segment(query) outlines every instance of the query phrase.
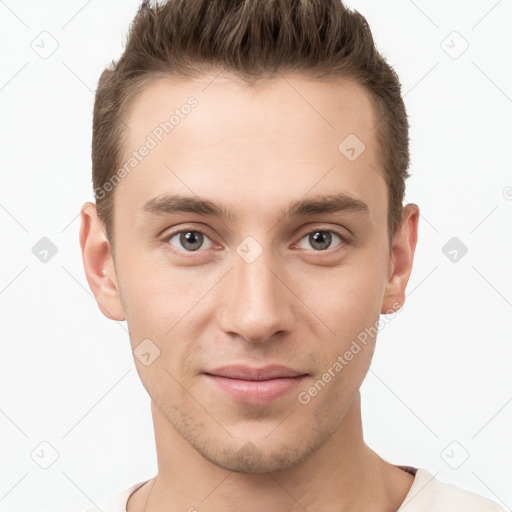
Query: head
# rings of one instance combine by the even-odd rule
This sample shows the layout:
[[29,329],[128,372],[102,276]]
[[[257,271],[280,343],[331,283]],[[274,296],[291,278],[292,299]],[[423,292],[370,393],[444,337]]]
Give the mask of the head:
[[[416,243],[419,210],[416,205],[402,206],[409,161],[407,118],[397,75],[376,49],[366,19],[336,0],[171,0],[160,5],[142,4],[132,25],[123,56],[101,75],[96,93],[92,146],[93,180],[96,202],[84,204],[80,237],[87,279],[104,315],[115,320],[127,320],[132,348],[149,347],[151,365],[135,359],[139,375],[159,414],[205,458],[227,469],[245,472],[265,472],[292,467],[320,447],[342,423],[370,366],[380,314],[392,314],[403,306]],[[292,392],[264,404],[245,403],[222,393],[206,374],[221,366],[239,364],[260,367],[270,364],[286,365],[306,375]],[[257,457],[243,449],[250,440],[258,447]]]

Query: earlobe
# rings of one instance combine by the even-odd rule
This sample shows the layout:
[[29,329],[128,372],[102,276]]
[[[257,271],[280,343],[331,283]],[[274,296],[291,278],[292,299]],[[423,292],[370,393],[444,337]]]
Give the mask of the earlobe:
[[393,241],[391,250],[390,271],[389,279],[385,287],[384,296],[382,305],[381,314],[389,314],[399,310],[405,302],[405,291],[412,269],[414,255],[417,242],[419,215],[419,208],[416,204],[410,203],[405,206],[403,210],[401,227],[396,234]]
[[110,246],[97,213],[95,204],[91,202],[85,202],[81,210],[81,223],[79,237],[83,260],[84,269],[89,286],[97,301],[99,309],[108,318],[119,321],[126,320],[120,297],[116,280],[114,264],[110,250]]

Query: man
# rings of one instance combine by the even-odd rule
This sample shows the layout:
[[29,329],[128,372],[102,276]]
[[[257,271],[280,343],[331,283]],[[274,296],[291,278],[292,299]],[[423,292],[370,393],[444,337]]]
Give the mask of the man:
[[372,361],[379,315],[394,315],[403,305],[417,240],[419,209],[415,204],[402,205],[409,163],[408,124],[397,75],[377,51],[365,19],[336,0],[170,0],[159,5],[141,4],[122,57],[102,74],[96,94],[92,150],[95,202],[82,206],[80,238],[86,276],[103,314],[114,320],[126,320],[139,377],[150,396],[158,460],[158,474],[149,481],[134,484],[100,505],[102,511],[332,511],[501,511],[497,503],[437,480],[426,469],[390,464],[368,447],[363,440],[359,389]]

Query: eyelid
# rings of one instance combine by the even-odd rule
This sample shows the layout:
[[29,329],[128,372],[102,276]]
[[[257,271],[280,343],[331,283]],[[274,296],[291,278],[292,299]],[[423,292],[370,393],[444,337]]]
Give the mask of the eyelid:
[[309,234],[313,233],[317,231],[331,232],[335,233],[339,236],[345,240],[349,240],[350,236],[346,231],[348,231],[347,227],[345,232],[341,227],[335,227],[331,225],[324,225],[318,224],[320,225],[310,225],[303,229],[302,233],[301,238]]
[[[343,247],[350,243],[350,236],[339,229],[334,228],[330,226],[321,226],[308,227],[305,231],[302,232],[297,241],[292,244],[292,247],[296,247],[301,240],[307,236],[316,232],[320,231],[333,233],[340,237],[342,241],[340,244],[325,250],[306,249],[307,251],[319,253],[319,254],[337,249],[338,248]],[[209,239],[212,243],[214,247],[220,245],[208,234],[207,229],[198,228],[194,226],[189,226],[185,225],[166,233],[161,240],[168,246],[174,247],[170,250],[178,251],[178,249],[171,245],[169,242],[172,237],[183,232],[192,231],[200,233]],[[180,253],[195,254],[204,252],[208,249],[202,249],[195,251],[188,251],[184,250],[179,250]]]
[[346,234],[341,231],[341,230],[330,227],[324,226],[317,226],[312,228],[308,228],[308,230],[303,232],[294,244],[292,244],[292,247],[298,247],[298,245],[305,237],[317,232],[326,232],[333,233],[341,239],[341,243],[324,250],[304,249],[310,252],[318,253],[320,254],[325,252],[325,253],[344,247],[350,243],[350,237]]
[[[189,254],[191,255],[203,253],[209,249],[216,248],[214,247],[219,245],[213,239],[207,232],[207,230],[200,228],[189,226],[183,226],[174,230],[168,232],[162,237],[162,241],[166,246],[169,250],[183,254]],[[171,238],[179,234],[189,232],[189,231],[193,232],[200,233],[204,236],[209,239],[213,246],[206,249],[201,249],[194,251],[188,251],[184,249],[180,249],[174,246],[170,242]]]

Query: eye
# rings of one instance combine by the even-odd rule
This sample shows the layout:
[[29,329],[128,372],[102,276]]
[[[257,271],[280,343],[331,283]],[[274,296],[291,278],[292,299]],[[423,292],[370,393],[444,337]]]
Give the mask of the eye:
[[[171,245],[181,250],[185,249],[188,252],[198,251],[200,248],[205,249],[210,248],[213,244],[211,240],[203,233],[197,230],[186,230],[177,232],[167,237],[167,239]],[[207,246],[203,246],[206,241]]]
[[331,243],[337,239],[342,243],[344,242],[344,238],[339,234],[334,231],[330,230],[322,230],[318,229],[310,232],[299,241],[298,246],[302,248],[308,249],[308,247],[305,247],[303,243],[304,239],[311,247],[317,251],[323,251],[331,248]]

